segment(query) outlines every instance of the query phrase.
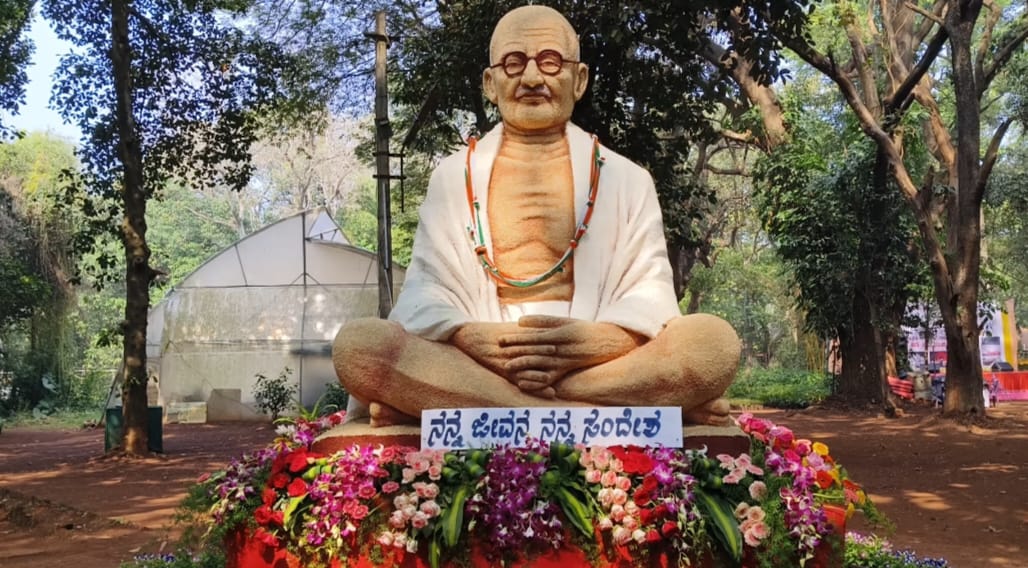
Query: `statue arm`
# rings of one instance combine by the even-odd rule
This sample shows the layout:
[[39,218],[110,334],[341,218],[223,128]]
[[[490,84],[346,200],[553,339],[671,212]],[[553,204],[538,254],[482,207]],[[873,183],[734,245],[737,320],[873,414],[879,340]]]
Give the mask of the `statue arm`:
[[663,228],[662,216],[652,178],[646,171],[634,164],[623,165],[629,169],[621,185],[617,188],[621,214],[617,220],[621,227],[606,280],[608,293],[601,300],[595,321],[611,323],[649,338],[655,337],[672,318],[680,315]]
[[467,214],[467,206],[461,202],[453,189],[460,186],[460,166],[459,154],[448,158],[433,172],[426,197],[419,210],[419,220],[415,234],[411,260],[406,272],[403,289],[389,318],[399,323],[410,333],[434,341],[448,341],[457,329],[469,322],[485,318],[479,317],[484,301],[479,295],[479,281],[481,268],[476,265],[462,221]]

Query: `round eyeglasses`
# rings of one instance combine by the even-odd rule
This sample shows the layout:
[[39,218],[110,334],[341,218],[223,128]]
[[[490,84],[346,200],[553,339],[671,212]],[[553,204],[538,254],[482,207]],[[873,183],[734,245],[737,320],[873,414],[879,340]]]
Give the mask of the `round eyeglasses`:
[[529,61],[535,61],[538,69],[542,74],[552,76],[559,74],[566,63],[576,64],[580,61],[567,60],[558,52],[554,50],[544,50],[531,57],[522,52],[511,52],[504,55],[499,63],[490,66],[490,68],[502,67],[503,71],[508,77],[513,78],[521,76],[526,69]]

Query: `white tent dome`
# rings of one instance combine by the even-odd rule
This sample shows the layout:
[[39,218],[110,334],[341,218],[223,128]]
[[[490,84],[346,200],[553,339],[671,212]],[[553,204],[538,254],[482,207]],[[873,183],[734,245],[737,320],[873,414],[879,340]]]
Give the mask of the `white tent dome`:
[[[377,255],[349,244],[330,215],[323,209],[304,212],[269,225],[226,248],[190,274],[150,311],[147,342],[148,365],[158,377],[160,403],[167,408],[177,403],[206,402],[208,420],[255,419],[253,391],[257,373],[275,377],[289,368],[291,381],[298,386],[301,401],[310,407],[325,391],[325,384],[337,381],[330,359],[331,343],[341,325],[352,319],[378,316]],[[394,292],[401,288],[404,269],[393,266]]]

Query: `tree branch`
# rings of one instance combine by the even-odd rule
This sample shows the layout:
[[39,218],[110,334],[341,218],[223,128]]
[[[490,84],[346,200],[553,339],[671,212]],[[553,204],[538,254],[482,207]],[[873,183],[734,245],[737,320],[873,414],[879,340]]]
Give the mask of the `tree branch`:
[[911,7],[912,10],[923,15],[925,18],[918,27],[915,33],[918,43],[922,43],[936,23],[941,25],[944,21],[944,16],[947,4],[946,0],[937,0],[930,13],[926,14],[916,7]]
[[742,132],[738,132],[726,129],[723,129],[718,132],[722,137],[728,140],[745,144],[750,144],[754,143],[754,137],[750,131]]
[[949,36],[945,28],[940,27],[926,48],[921,58],[902,83],[886,101],[885,109],[885,116],[892,116],[899,110],[934,62]]
[[864,101],[873,115],[881,111],[881,107],[875,79],[868,64],[868,51],[862,40],[860,32],[854,24],[849,24],[844,27],[846,35],[852,53],[855,72],[858,76],[863,93]]
[[979,99],[1000,70],[1010,59],[1014,54],[1028,39],[1028,16],[1022,16],[1021,21],[1017,22],[1021,29],[1012,40],[999,49],[996,53],[990,65],[979,76],[978,84]]
[[748,175],[748,171],[741,167],[731,168],[721,168],[708,164],[705,169],[711,173],[718,175],[728,175],[739,176]]
[[983,160],[976,185],[974,189],[975,193],[974,198],[976,203],[980,205],[983,198],[985,189],[993,168],[998,158],[999,150],[1002,140],[1013,121],[1013,117],[1007,117],[999,126],[991,139]]
[[[929,12],[911,2],[904,2],[905,7],[942,26],[945,23],[942,17],[933,12]],[[936,4],[935,10],[939,10],[939,7],[944,3],[940,3]]]

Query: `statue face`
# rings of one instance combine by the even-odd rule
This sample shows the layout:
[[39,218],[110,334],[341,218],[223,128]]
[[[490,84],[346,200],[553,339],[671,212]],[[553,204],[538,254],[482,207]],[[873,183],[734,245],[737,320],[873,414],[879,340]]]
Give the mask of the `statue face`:
[[562,129],[571,116],[574,105],[583,95],[588,81],[588,67],[578,61],[578,45],[574,32],[564,17],[551,9],[533,6],[510,11],[497,25],[490,48],[491,67],[483,72],[483,88],[488,99],[496,105],[506,126],[525,132],[539,132]]

